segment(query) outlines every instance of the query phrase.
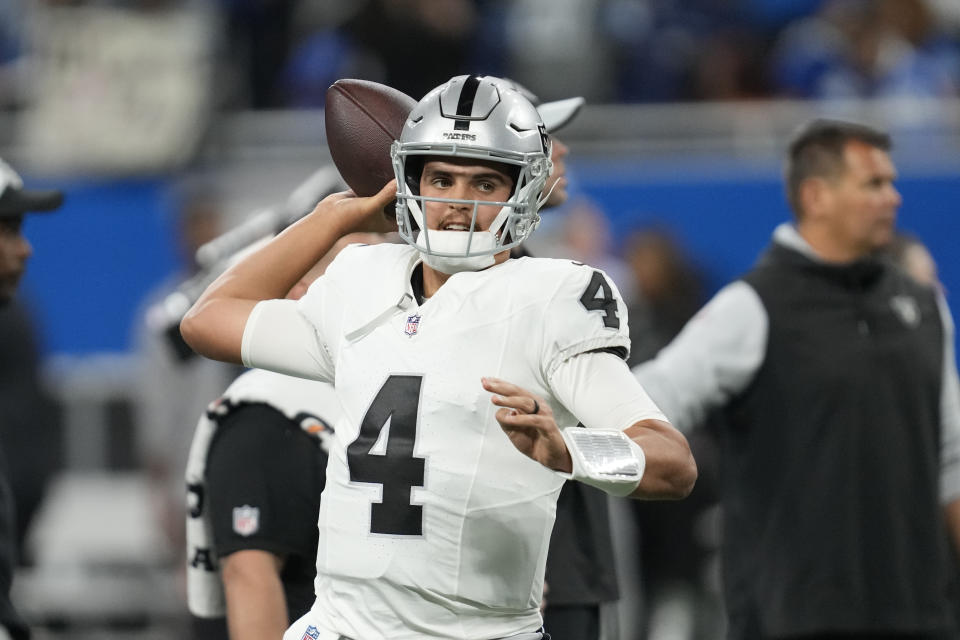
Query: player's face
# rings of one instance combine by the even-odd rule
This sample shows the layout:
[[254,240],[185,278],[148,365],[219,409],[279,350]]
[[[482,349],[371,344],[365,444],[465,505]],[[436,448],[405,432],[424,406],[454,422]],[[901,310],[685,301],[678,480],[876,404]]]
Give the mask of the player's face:
[[863,256],[888,245],[893,239],[897,211],[901,203],[901,197],[894,184],[897,175],[889,154],[883,150],[857,141],[849,142],[844,150],[845,174],[830,183],[831,194],[828,219],[832,235],[853,255]]
[[0,217],[0,304],[9,301],[14,295],[25,268],[26,262],[32,253],[32,247],[21,233],[22,215],[13,217]]
[[565,158],[569,153],[569,148],[561,141],[555,137],[552,137],[552,148],[551,159],[553,164],[553,168],[551,173],[545,184],[544,193],[549,194],[548,198],[544,206],[545,208],[550,207],[559,206],[565,203],[568,198],[568,194],[567,190],[568,182],[566,176]]
[[[445,198],[497,202],[506,202],[512,194],[513,181],[499,163],[485,162],[472,159],[446,158],[426,161],[420,183],[421,196],[428,198]],[[459,231],[469,231],[473,214],[473,203],[436,202],[427,200],[424,204],[426,222],[429,229]],[[501,205],[482,205],[478,207],[476,231],[487,231],[501,209]]]

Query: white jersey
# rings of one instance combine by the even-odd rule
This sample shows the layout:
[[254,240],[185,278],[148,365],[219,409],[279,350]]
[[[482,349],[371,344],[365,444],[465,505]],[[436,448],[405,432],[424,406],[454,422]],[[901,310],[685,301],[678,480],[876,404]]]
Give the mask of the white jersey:
[[[344,414],[337,426],[320,510],[316,618],[332,632],[352,638],[497,638],[538,628],[544,569],[562,477],[519,452],[500,428],[490,396],[481,386],[482,376],[495,376],[525,388],[550,402],[560,428],[576,426],[577,420],[553,395],[550,375],[569,357],[593,350],[615,349],[625,354],[629,346],[626,309],[614,285],[598,269],[564,260],[518,258],[482,271],[455,273],[431,298],[417,305],[409,281],[420,256],[407,244],[347,247],[296,306],[317,335],[308,359],[313,369],[298,374],[333,380]],[[244,340],[263,344],[270,336],[257,336],[252,315]]]

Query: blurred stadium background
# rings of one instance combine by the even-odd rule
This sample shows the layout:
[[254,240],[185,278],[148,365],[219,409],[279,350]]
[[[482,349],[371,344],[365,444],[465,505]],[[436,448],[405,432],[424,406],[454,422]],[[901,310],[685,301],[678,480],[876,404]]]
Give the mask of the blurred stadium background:
[[[511,76],[547,101],[582,94],[588,106],[560,136],[573,151],[568,162],[573,198],[565,209],[548,212],[535,244],[540,253],[595,251],[591,261],[608,266],[628,296],[644,289],[630,272],[628,250],[635,233],[654,230],[670,237],[701,278],[705,295],[748,268],[776,224],[789,218],[780,183],[781,152],[792,129],[814,114],[856,118],[890,129],[904,202],[899,225],[929,246],[953,306],[960,283],[960,98],[960,0],[0,0],[0,154],[23,173],[28,184],[65,188],[68,202],[57,215],[30,217],[24,227],[36,250],[19,298],[36,340],[41,386],[54,409],[49,427],[13,426],[9,406],[0,404],[3,447],[26,486],[40,486],[15,587],[15,601],[36,627],[36,638],[187,638],[178,551],[177,483],[197,415],[232,372],[204,370],[176,356],[155,303],[196,271],[187,248],[262,214],[274,220],[294,190],[329,162],[323,123],[323,92],[338,77],[357,77],[383,82],[417,97],[452,75],[469,72]],[[719,637],[703,630],[684,637]]]

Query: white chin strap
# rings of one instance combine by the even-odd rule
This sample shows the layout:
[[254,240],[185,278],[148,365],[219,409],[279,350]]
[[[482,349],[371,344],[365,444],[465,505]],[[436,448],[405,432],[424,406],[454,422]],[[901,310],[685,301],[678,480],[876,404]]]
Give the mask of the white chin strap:
[[[472,233],[464,231],[452,231],[428,230],[430,244],[428,253],[424,230],[418,234],[416,244],[426,264],[436,270],[450,275],[464,271],[479,271],[495,264],[494,252],[497,245],[497,237],[489,231],[476,231]],[[471,253],[482,251],[487,253],[480,255],[465,256],[469,240]],[[439,253],[448,255],[435,255]]]

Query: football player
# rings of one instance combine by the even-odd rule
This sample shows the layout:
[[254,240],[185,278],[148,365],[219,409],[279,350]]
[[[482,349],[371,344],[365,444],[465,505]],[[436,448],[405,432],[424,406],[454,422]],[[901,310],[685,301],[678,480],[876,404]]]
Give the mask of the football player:
[[[334,383],[343,411],[331,449],[319,521],[317,599],[311,611],[288,628],[285,639],[542,638],[540,606],[545,561],[557,496],[566,478],[586,482],[617,496],[678,499],[690,492],[697,471],[685,438],[668,423],[622,362],[629,348],[625,305],[604,272],[573,261],[510,257],[510,251],[534,231],[550,166],[550,142],[538,113],[526,98],[491,78],[460,75],[427,94],[413,110],[391,152],[397,179],[369,199],[342,192],[324,199],[314,211],[215,281],[183,319],[181,330],[188,343],[202,355]],[[347,247],[299,302],[279,299],[341,236],[353,231],[389,229],[381,210],[396,197],[398,231],[407,244]]]
[[[254,640],[280,637],[289,624],[311,608],[317,544],[316,516],[324,483],[328,444],[332,437],[331,425],[340,409],[331,385],[254,368],[241,375],[208,410],[197,426],[187,467],[188,510],[187,519],[187,592],[190,611],[201,619],[225,619],[231,640]],[[196,620],[197,634],[222,636],[223,624]]]

